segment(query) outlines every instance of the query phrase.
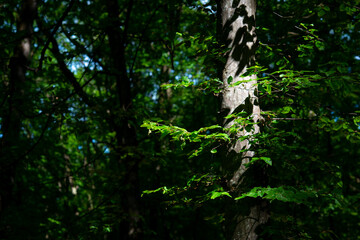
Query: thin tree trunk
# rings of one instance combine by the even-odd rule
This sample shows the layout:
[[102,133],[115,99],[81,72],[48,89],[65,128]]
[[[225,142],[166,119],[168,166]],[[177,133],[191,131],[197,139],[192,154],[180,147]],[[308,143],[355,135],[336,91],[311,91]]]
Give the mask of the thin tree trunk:
[[[223,68],[221,73],[224,89],[222,93],[221,111],[223,116],[244,112],[255,122],[258,122],[260,118],[260,108],[258,104],[258,99],[256,95],[256,75],[242,76],[255,61],[255,50],[257,38],[255,32],[255,22],[256,4],[255,0],[218,0],[219,18],[219,35],[221,42],[227,46],[228,50]],[[241,193],[248,182],[246,178],[248,169],[246,165],[254,155],[254,152],[249,150],[251,145],[250,143],[251,135],[259,133],[259,127],[255,124],[250,130],[244,126],[239,126],[239,130],[235,137],[250,136],[245,140],[239,140],[229,146],[225,159],[222,166],[229,190],[236,195]],[[230,210],[231,214],[227,214],[227,235],[235,240],[252,240],[257,239],[257,235],[255,231],[258,225],[267,222],[268,216],[264,209],[261,202],[254,201],[249,204],[248,211]],[[235,123],[235,117],[222,122],[225,128],[231,128]],[[235,87],[230,85],[240,81],[244,81]]]
[[14,55],[11,57],[9,66],[10,70],[9,81],[9,96],[7,100],[8,112],[7,110],[6,116],[3,116],[2,137],[0,155],[0,215],[2,218],[4,213],[11,204],[15,203],[14,187],[16,184],[16,178],[15,173],[20,161],[20,149],[17,148],[20,143],[22,117],[21,113],[26,107],[23,105],[26,103],[25,96],[26,89],[25,86],[26,77],[25,76],[27,68],[25,67],[29,64],[31,57],[31,36],[33,32],[33,25],[37,12],[37,0],[23,0],[22,7],[18,16],[17,29],[18,34],[23,36],[14,50]]
[[[119,109],[120,116],[112,115],[119,120],[112,123],[116,134],[119,156],[119,163],[125,166],[126,170],[126,176],[124,176],[125,191],[123,193],[125,211],[128,215],[127,222],[121,225],[119,235],[120,239],[141,239],[142,231],[140,226],[139,185],[138,169],[139,167],[139,157],[127,153],[137,145],[136,134],[135,128],[132,124],[133,120],[133,116],[131,116],[132,107],[131,86],[128,74],[125,55],[125,50],[127,42],[127,32],[133,6],[133,0],[129,0],[127,5],[125,22],[122,24],[119,18],[119,8],[118,1],[114,0],[109,0],[107,3],[107,8],[112,25],[107,29],[107,33],[109,40],[109,46],[111,51],[110,60],[110,64],[111,71],[116,78],[116,86],[117,106]],[[120,159],[120,157],[128,155],[125,159]],[[123,25],[123,30],[119,30],[121,25]]]

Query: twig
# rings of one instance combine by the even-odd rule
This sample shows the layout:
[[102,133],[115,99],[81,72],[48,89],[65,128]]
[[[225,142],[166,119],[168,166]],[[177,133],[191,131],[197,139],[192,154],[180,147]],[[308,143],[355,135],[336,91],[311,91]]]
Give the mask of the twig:
[[281,120],[296,121],[304,120],[309,121],[313,121],[316,119],[312,119],[298,118],[271,118],[271,120]]
[[273,12],[274,14],[281,18],[288,19],[294,18],[294,16],[283,16],[275,12]]
[[[293,26],[297,29],[310,35],[321,41],[324,41],[324,39],[320,38],[309,31],[298,26]],[[293,16],[283,16],[275,12],[273,12],[275,15],[281,18],[286,19],[293,18]],[[289,21],[288,19],[287,21]]]

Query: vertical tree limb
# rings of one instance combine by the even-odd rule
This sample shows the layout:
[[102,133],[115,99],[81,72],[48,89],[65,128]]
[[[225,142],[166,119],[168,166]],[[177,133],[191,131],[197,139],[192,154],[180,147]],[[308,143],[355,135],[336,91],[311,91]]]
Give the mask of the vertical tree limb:
[[[0,155],[0,218],[2,217],[2,213],[8,209],[11,204],[14,204],[14,188],[16,185],[16,170],[19,163],[12,164],[21,154],[17,148],[21,140],[21,128],[23,117],[21,113],[26,104],[26,86],[25,88],[27,66],[31,59],[31,39],[33,32],[33,25],[37,12],[37,0],[23,0],[21,10],[18,16],[17,27],[17,32],[23,36],[14,50],[14,53],[10,60],[9,90],[8,105],[8,109],[5,116],[3,116],[2,137]],[[0,228],[0,232],[4,231]]]
[[[244,112],[255,123],[259,121],[260,117],[260,109],[256,92],[256,75],[242,76],[247,72],[248,68],[254,64],[255,60],[255,51],[257,39],[255,32],[255,22],[256,4],[255,0],[223,0],[218,1],[219,15],[218,20],[222,22],[219,25],[219,36],[222,42],[229,49],[227,53],[221,75],[224,89],[222,93],[221,108],[222,116]],[[241,127],[234,137],[238,139],[241,137],[248,136],[245,140],[237,140],[229,146],[222,167],[230,191],[236,194],[240,194],[245,185],[246,172],[248,171],[246,165],[255,154],[250,148],[251,135],[259,133],[259,128],[256,124],[250,129]],[[241,213],[237,210],[227,215],[227,234],[234,240],[249,240],[258,239],[255,230],[258,225],[266,222],[268,217],[266,212],[262,210],[263,205],[256,203],[251,203],[247,213]],[[236,123],[236,118],[225,119],[223,123],[225,128],[232,128]]]
[[[116,83],[116,89],[115,96],[117,97],[115,106],[116,110],[111,110],[114,119],[111,124],[116,133],[117,149],[119,156],[119,164],[125,166],[126,172],[124,179],[125,190],[121,193],[124,200],[125,211],[128,215],[128,221],[121,224],[119,232],[122,239],[140,239],[142,234],[140,216],[139,195],[139,179],[138,175],[139,161],[138,157],[133,154],[128,154],[131,149],[137,145],[136,132],[133,123],[133,117],[131,114],[132,104],[131,85],[126,62],[125,51],[127,44],[127,32],[129,27],[134,1],[129,0],[127,4],[126,15],[122,31],[120,28],[122,25],[119,18],[119,8],[118,1],[114,0],[109,0],[107,3],[107,9],[111,23],[105,31],[108,36],[110,51],[110,72],[112,72]],[[121,156],[127,156],[121,160]]]

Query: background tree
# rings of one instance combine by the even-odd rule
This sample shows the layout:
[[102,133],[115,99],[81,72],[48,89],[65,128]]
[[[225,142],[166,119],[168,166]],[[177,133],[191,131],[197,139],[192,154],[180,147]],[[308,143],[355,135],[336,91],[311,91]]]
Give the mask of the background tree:
[[[23,194],[16,189],[18,182],[17,170],[23,163],[23,155],[20,150],[25,146],[21,134],[23,114],[27,112],[28,104],[28,100],[27,95],[28,89],[33,84],[26,79],[27,66],[31,59],[32,44],[33,24],[37,10],[37,1],[33,0],[29,0],[22,3],[18,14],[16,17],[16,30],[17,34],[13,39],[13,53],[9,61],[9,70],[4,83],[7,87],[5,95],[7,97],[3,99],[2,104],[4,107],[2,113],[1,133],[0,168],[1,179],[0,180],[0,217],[6,216],[9,207],[15,207],[21,205]],[[7,105],[3,105],[7,99]]]

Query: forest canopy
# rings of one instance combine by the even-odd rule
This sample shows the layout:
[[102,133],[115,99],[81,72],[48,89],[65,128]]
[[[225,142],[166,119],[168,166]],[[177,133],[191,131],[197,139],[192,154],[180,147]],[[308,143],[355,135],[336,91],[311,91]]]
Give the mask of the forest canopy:
[[360,239],[360,68],[360,0],[157,0],[55,0],[14,0],[0,2],[0,145],[0,239],[250,239]]

